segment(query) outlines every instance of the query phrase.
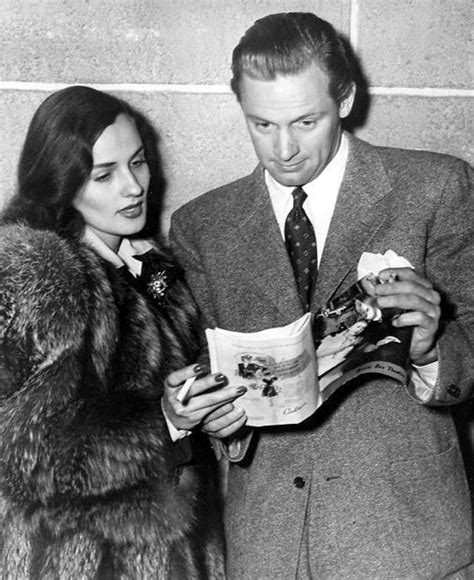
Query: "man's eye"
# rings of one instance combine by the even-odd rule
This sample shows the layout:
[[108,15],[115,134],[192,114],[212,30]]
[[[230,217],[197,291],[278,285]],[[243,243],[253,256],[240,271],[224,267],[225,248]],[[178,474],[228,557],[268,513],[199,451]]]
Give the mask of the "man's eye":
[[264,122],[256,122],[255,124],[256,128],[260,131],[267,131],[270,129],[271,125],[270,123]]
[[314,120],[303,120],[298,123],[298,124],[301,128],[305,129],[309,129],[313,128],[316,124],[316,121]]

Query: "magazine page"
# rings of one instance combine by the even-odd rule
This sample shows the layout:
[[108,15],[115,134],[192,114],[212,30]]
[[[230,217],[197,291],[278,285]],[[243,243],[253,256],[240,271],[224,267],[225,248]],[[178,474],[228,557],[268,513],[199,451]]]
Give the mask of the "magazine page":
[[323,402],[340,387],[363,374],[371,373],[382,374],[403,383],[407,381],[407,371],[409,359],[409,350],[412,328],[397,328],[392,325],[393,319],[401,313],[396,309],[378,309],[374,295],[374,287],[381,282],[377,275],[368,274],[335,299],[331,301],[314,316],[313,329],[317,358],[321,398]]
[[319,392],[317,384],[316,358],[311,327],[311,314],[308,313],[293,323],[284,327],[269,329],[253,333],[238,333],[217,328],[206,330],[212,372],[220,372],[226,375],[231,386],[245,385],[248,391],[240,398],[238,403],[246,412],[249,426],[272,426],[299,423],[314,413],[319,404]]

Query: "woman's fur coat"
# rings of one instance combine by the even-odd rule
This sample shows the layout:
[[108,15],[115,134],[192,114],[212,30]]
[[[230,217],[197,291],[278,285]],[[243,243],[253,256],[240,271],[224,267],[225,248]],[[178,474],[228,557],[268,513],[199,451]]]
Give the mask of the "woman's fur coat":
[[180,467],[162,415],[160,403],[164,379],[169,372],[194,362],[197,351],[197,316],[190,296],[179,279],[170,287],[163,303],[157,303],[138,292],[115,266],[105,262],[83,244],[64,240],[52,232],[36,231],[20,224],[0,228],[0,508],[2,512],[2,578],[95,579],[222,578],[221,528],[217,514],[213,475],[206,465]]

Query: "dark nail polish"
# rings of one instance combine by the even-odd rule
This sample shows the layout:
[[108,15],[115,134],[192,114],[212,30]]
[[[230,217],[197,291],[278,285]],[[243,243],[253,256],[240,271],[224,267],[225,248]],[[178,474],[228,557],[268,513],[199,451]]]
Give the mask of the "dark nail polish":
[[205,364],[197,364],[193,369],[194,372],[197,378],[201,378],[208,374],[209,373],[209,369],[207,365]]
[[218,383],[222,383],[226,381],[226,376],[220,373],[215,376],[215,381]]
[[247,392],[247,387],[243,386],[239,386],[236,391],[236,392],[238,395],[242,395]]

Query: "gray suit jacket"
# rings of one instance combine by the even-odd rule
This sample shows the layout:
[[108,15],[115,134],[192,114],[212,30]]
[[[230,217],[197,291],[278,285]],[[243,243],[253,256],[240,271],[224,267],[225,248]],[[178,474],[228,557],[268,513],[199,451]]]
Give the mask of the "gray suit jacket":
[[[474,289],[473,272],[473,202],[470,166],[459,160],[438,154],[374,147],[351,136],[349,159],[322,258],[311,306],[313,311],[356,280],[356,266],[362,251],[381,252],[391,249],[407,259],[443,293],[447,322],[439,339],[439,378],[433,398],[424,406],[406,388],[387,378],[369,376],[336,394],[304,424],[287,428],[257,430],[242,462],[231,464],[226,515],[229,577],[234,578],[321,578],[440,577],[468,565],[471,559],[471,524],[468,488],[449,407],[471,396],[474,389],[473,348]],[[291,267],[264,182],[261,166],[253,174],[210,192],[188,203],[173,215],[170,239],[207,325],[246,332],[287,324],[302,315]]]

